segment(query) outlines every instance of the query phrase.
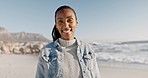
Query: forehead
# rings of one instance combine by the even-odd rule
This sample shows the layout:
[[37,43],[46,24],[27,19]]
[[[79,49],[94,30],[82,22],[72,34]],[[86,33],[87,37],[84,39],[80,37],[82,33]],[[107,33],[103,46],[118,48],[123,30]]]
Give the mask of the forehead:
[[75,17],[75,16],[74,12],[70,9],[63,9],[59,11],[58,11],[56,15],[56,19],[61,18],[62,18]]

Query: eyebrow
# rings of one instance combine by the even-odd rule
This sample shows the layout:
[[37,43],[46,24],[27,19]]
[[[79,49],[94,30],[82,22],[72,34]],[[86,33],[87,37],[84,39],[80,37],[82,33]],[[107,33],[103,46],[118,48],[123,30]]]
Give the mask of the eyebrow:
[[[71,16],[65,17],[68,18],[72,18],[72,14]],[[62,18],[56,18],[59,19],[64,19]]]
[[62,18],[56,18],[59,20],[60,19],[64,19]]
[[71,16],[66,17],[68,18],[72,18],[72,14]]

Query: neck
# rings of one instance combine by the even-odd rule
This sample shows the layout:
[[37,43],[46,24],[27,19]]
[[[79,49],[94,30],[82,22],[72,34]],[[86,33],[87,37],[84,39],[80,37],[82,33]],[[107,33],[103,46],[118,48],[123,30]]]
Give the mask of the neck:
[[65,40],[61,38],[59,38],[59,42],[61,46],[66,47],[70,46],[74,44],[75,44],[76,40],[77,39],[69,40]]
[[74,37],[70,37],[66,38],[61,37],[61,39],[66,40],[74,40]]

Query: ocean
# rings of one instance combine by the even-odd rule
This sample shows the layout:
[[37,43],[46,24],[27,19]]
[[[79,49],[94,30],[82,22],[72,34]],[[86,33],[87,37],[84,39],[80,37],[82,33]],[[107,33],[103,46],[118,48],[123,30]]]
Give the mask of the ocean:
[[130,64],[139,64],[148,66],[148,41],[130,41],[128,42],[92,42],[90,43],[94,49],[94,51],[96,54],[97,60],[102,62],[103,63],[107,62],[110,63],[115,64],[113,63]]

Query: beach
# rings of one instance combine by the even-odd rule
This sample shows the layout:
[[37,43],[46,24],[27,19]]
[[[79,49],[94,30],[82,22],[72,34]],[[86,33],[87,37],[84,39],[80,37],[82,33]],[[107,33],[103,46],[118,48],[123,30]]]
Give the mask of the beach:
[[102,78],[147,78],[148,76],[148,71],[137,69],[130,69],[120,68],[106,67],[100,67],[100,71],[101,75]]
[[0,78],[35,78],[35,73],[37,61],[37,56],[39,55],[17,55],[9,54],[11,55],[7,54],[4,54],[0,55]]
[[[37,65],[38,54],[26,55],[22,55],[6,54],[1,54],[0,57],[0,78],[35,78],[36,67]],[[99,65],[100,71],[102,78],[147,78],[148,76],[148,70],[137,68],[135,68],[130,65],[130,67],[127,66],[129,65],[123,66],[117,66],[122,64],[117,64],[116,66],[111,64],[111,66],[104,63],[99,62],[101,63]],[[140,67],[141,66],[135,65],[136,66]]]

